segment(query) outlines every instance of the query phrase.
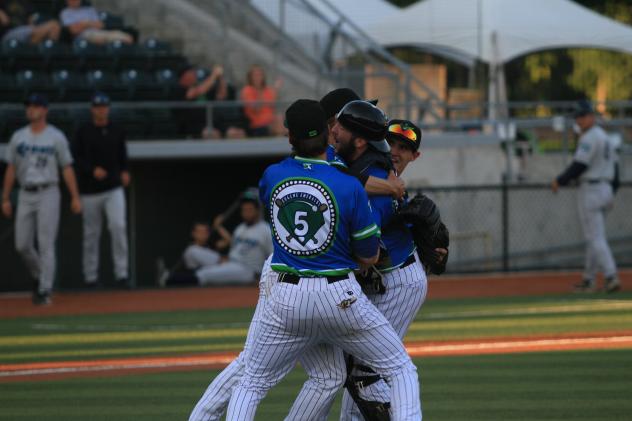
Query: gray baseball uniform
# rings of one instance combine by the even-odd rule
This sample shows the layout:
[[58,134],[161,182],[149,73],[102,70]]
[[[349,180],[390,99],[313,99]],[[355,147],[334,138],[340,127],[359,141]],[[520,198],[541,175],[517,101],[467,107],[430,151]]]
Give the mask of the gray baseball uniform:
[[203,267],[196,271],[196,275],[199,280],[201,285],[208,285],[216,283],[234,282],[245,283],[253,282],[260,271],[266,258],[272,253],[272,243],[270,229],[267,223],[262,220],[254,224],[250,225],[243,223],[239,224],[234,232],[228,261],[214,266]]
[[[15,247],[24,260],[32,276],[39,281],[39,292],[51,292],[53,285],[56,265],[55,246],[60,214],[59,168],[73,163],[67,139],[64,134],[52,125],[47,125],[43,131],[35,134],[28,125],[14,133],[7,147],[6,161],[15,166],[17,180],[20,186],[15,225]],[[38,247],[35,249],[35,237],[36,233]]]
[[601,127],[594,125],[580,137],[577,149],[573,160],[588,166],[579,178],[580,184],[578,195],[578,205],[580,220],[587,245],[585,258],[584,279],[594,280],[598,271],[602,270],[606,278],[614,277],[617,272],[616,264],[606,239],[605,226],[605,214],[612,206],[614,197],[611,183],[614,177],[616,158],[616,147]]

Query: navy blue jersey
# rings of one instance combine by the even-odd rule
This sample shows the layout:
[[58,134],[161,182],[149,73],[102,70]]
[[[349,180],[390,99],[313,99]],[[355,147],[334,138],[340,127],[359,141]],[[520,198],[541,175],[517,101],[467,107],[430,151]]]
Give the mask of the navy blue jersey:
[[377,252],[380,231],[373,219],[367,195],[358,180],[335,169],[326,161],[293,157],[268,167],[264,173],[259,185],[260,198],[266,207],[270,217],[274,250],[271,268],[278,272],[287,272],[307,276],[320,276],[343,275],[359,267],[352,256],[373,257]]
[[[380,259],[380,264],[376,266],[381,272],[388,272],[400,267],[415,250],[415,246],[410,231],[406,226],[397,224],[387,225],[395,213],[398,205],[396,200],[389,196],[383,195],[371,195],[369,197],[375,222],[382,229],[381,242],[386,249],[390,258],[385,260]],[[372,166],[365,172],[369,175],[387,180],[388,173],[383,169]]]

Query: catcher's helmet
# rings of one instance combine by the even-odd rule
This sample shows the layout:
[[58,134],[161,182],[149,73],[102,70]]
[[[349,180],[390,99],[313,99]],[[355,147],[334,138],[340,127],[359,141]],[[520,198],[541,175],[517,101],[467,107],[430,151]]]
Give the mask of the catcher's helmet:
[[336,117],[338,122],[345,128],[354,134],[368,141],[369,144],[377,150],[385,153],[390,151],[390,147],[384,138],[386,134],[388,120],[383,111],[367,101],[359,100],[348,102],[340,111]]

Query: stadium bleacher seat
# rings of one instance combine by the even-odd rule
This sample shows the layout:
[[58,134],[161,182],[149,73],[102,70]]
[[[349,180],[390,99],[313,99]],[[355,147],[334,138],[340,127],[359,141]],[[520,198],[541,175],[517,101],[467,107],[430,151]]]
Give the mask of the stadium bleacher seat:
[[13,72],[26,69],[41,70],[45,70],[45,64],[38,50],[37,46],[27,43],[20,42],[16,39],[6,39],[2,44],[2,54],[3,68],[8,71]]
[[171,46],[166,42],[158,40],[154,38],[148,38],[141,46],[143,55],[145,56],[147,65],[146,65],[145,70],[152,71],[169,68],[177,72],[187,66],[188,64],[187,60],[182,55],[172,52]]
[[49,110],[47,120],[56,127],[63,132],[64,132],[69,139],[72,138],[76,128],[76,123],[71,114],[66,110],[62,110],[53,108]]
[[151,74],[133,69],[129,69],[122,72],[121,77],[122,84],[127,87],[129,100],[148,101],[162,100],[162,88],[153,78]]
[[135,44],[126,44],[120,41],[115,41],[107,45],[106,50],[111,60],[111,66],[110,68],[116,71],[121,71],[127,69],[144,69],[146,62],[146,57],[143,56],[142,49]]
[[77,58],[73,53],[69,46],[50,40],[46,40],[39,44],[38,48],[41,58],[44,62],[44,68],[48,71],[52,71],[60,69],[73,69],[78,68],[79,62]]
[[93,89],[88,86],[84,78],[79,73],[69,70],[64,69],[53,72],[51,77],[53,86],[55,89],[55,100],[63,102],[77,102],[88,101],[92,94]]
[[140,139],[144,138],[147,131],[147,123],[142,112],[133,109],[119,108],[114,104],[112,104],[110,114],[110,120],[115,123],[120,125],[125,131],[128,139]]
[[145,133],[145,136],[157,139],[172,139],[178,137],[177,126],[170,109],[148,109],[143,113],[146,121],[148,122]]
[[112,59],[107,53],[106,47],[101,45],[96,45],[83,39],[76,39],[73,43],[73,50],[78,59],[79,67],[81,70],[110,69],[112,65]]
[[112,29],[121,30],[125,28],[124,18],[120,15],[116,15],[106,11],[99,11],[99,19],[103,22],[105,29]]
[[2,102],[13,103],[18,102],[22,102],[24,99],[24,90],[16,85],[15,77],[14,74],[0,73],[0,92],[2,92]]
[[16,75],[16,86],[21,89],[23,93],[23,99],[25,99],[30,93],[35,92],[46,95],[50,98],[54,91],[47,74],[27,69],[28,70],[19,71]]
[[112,100],[127,100],[127,88],[120,83],[118,78],[113,73],[98,69],[97,70],[87,71],[86,78],[88,87],[95,91],[97,90],[106,92]]
[[155,78],[157,82],[160,86],[162,90],[162,95],[161,99],[166,100],[178,100],[182,99],[182,93],[180,88],[179,90],[177,74],[173,70],[169,69],[162,69],[155,72]]

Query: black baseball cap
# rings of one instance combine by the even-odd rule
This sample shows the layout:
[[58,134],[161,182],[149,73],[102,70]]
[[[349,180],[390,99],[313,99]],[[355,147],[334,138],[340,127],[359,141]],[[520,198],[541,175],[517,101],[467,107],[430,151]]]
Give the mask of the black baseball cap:
[[24,102],[25,106],[33,105],[45,107],[48,107],[48,99],[45,95],[37,93],[31,93]]
[[[331,91],[321,98],[320,104],[324,111],[327,120],[334,116],[349,102],[361,99],[356,92],[349,88],[339,88]],[[377,105],[378,100],[371,100],[367,102]]]
[[92,97],[91,102],[93,106],[109,106],[110,102],[110,99],[108,95],[102,92],[96,92]]
[[305,139],[311,139],[325,132],[327,128],[325,113],[318,101],[307,99],[299,99],[290,105],[286,111],[284,125],[288,128],[290,136],[298,140]]
[[589,114],[594,114],[595,111],[590,101],[586,99],[583,99],[575,103],[573,111],[573,117],[575,118],[582,117]]
[[409,120],[393,119],[388,122],[388,128],[386,136],[386,139],[392,141],[399,140],[412,147],[416,152],[419,148],[421,143],[422,135],[421,129]]

